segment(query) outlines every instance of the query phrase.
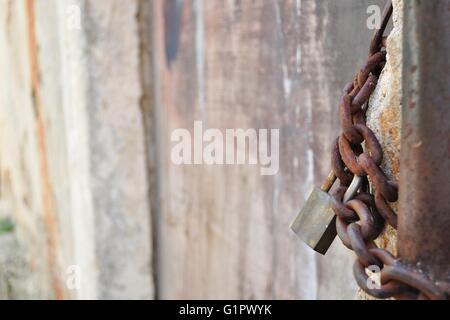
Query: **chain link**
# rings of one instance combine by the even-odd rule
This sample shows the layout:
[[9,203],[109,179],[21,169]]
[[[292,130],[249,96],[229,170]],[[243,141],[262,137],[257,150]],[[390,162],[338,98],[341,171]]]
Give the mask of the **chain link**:
[[[353,82],[346,85],[343,91],[339,106],[339,114],[341,129],[341,133],[334,143],[331,159],[333,171],[339,181],[339,185],[332,194],[331,205],[337,216],[336,221],[336,227],[338,235],[346,247],[354,251],[357,257],[353,272],[358,285],[367,293],[375,297],[383,299],[393,297],[400,299],[445,299],[446,297],[432,281],[419,271],[403,264],[385,249],[378,248],[374,241],[381,233],[386,220],[393,228],[397,229],[397,215],[388,203],[397,201],[398,195],[398,183],[388,179],[380,167],[383,155],[381,145],[373,132],[366,124],[365,113],[369,98],[376,86],[379,77],[386,62],[386,39],[383,35],[392,13],[392,5],[389,0],[384,11],[380,29],[375,32],[370,43],[369,56],[365,64],[355,76]],[[343,196],[355,175],[369,179],[375,191],[373,195],[368,192],[368,183],[363,184],[358,194],[352,199],[344,203]],[[377,266],[380,270],[380,286],[374,289],[368,285],[371,280],[365,270],[372,266]]]

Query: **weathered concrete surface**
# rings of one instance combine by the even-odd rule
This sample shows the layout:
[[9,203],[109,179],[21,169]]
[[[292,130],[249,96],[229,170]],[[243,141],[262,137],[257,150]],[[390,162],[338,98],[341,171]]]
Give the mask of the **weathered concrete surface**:
[[[387,42],[387,63],[381,75],[377,86],[369,101],[369,107],[367,111],[367,125],[373,130],[379,141],[382,147],[383,153],[383,161],[381,166],[388,178],[398,181],[399,174],[400,139],[401,121],[402,73],[402,50],[403,0],[393,0],[393,28],[389,35]],[[385,248],[396,255],[396,231],[392,227],[387,226],[382,234],[376,241],[377,245],[382,248]],[[368,295],[360,291],[358,296],[363,299],[371,299]],[[392,208],[397,212],[398,208],[397,202],[391,204]]]
[[[48,192],[43,190],[48,184],[43,182],[49,177],[45,175],[45,160],[40,156],[45,135],[37,119],[42,123],[42,114],[36,105],[40,99],[36,84],[32,84],[37,74],[33,72],[36,60],[34,40],[29,33],[32,24],[28,3],[24,1],[1,1],[0,17],[1,21],[0,36],[0,66],[1,72],[0,101],[0,134],[1,196],[2,208],[6,208],[4,214],[11,217],[16,225],[14,236],[3,236],[5,252],[14,253],[10,258],[16,262],[1,267],[7,269],[11,265],[17,267],[17,274],[28,274],[24,279],[16,279],[15,292],[6,292],[7,297],[23,297],[46,298],[56,297],[58,290],[56,269],[57,251],[54,245],[56,235],[48,229],[54,216],[49,204]],[[47,211],[44,215],[44,201],[47,201]]]
[[[160,298],[276,298],[299,299],[355,298],[356,286],[352,275],[353,253],[346,250],[337,239],[325,257],[316,254],[291,233],[288,226],[314,185],[319,185],[330,169],[330,148],[338,132],[338,103],[341,90],[355,70],[355,64],[363,63],[371,32],[366,26],[366,8],[374,1],[200,1],[160,1],[154,1],[155,39],[156,120],[160,144],[160,204],[157,227],[158,231],[157,278]],[[192,130],[194,120],[203,120],[205,128],[280,128],[280,171],[277,175],[262,177],[254,166],[175,166],[170,159],[170,133],[177,128]],[[181,14],[177,14],[177,3],[182,3]]]
[[143,91],[140,75],[140,40],[138,15],[139,1],[103,0],[101,1],[85,1],[86,18],[84,28],[87,44],[86,51],[89,88],[87,94],[88,99],[87,112],[89,127],[89,136],[91,185],[93,196],[95,235],[95,246],[99,280],[98,298],[126,298],[147,299],[153,297],[152,253],[149,189],[147,177],[147,160],[141,102]]
[[[72,0],[11,1],[1,0],[0,5],[0,53],[1,83],[0,94],[1,204],[16,223],[15,234],[1,236],[2,246],[11,256],[0,261],[0,276],[6,284],[14,282],[12,290],[2,288],[2,298],[119,298],[152,299],[154,290],[153,283],[150,208],[147,178],[147,158],[141,106],[143,91],[140,75],[141,49],[138,18],[139,1],[96,1]],[[71,275],[68,268],[74,265],[79,267],[81,282],[78,290],[72,290],[66,285]],[[68,25],[68,19],[78,12],[81,19],[79,28]],[[17,276],[5,271],[13,265]],[[18,262],[10,263],[11,258]]]
[[[326,257],[315,254],[290,232],[289,224],[313,186],[319,184],[329,169],[329,150],[338,131],[337,104],[342,88],[355,71],[355,64],[363,62],[371,31],[363,27],[367,19],[366,9],[373,1],[348,0],[332,1],[242,1],[46,0],[34,1],[0,0],[0,7],[0,132],[1,208],[17,222],[14,234],[0,236],[0,248],[12,254],[0,260],[1,297],[72,298],[154,298],[152,246],[157,249],[157,296],[163,298],[353,298],[356,288],[351,271],[353,255],[336,240]],[[280,171],[276,176],[262,177],[256,167],[240,166],[215,167],[211,166],[179,167],[170,162],[170,132],[179,127],[191,129],[194,120],[203,120],[207,128],[281,128]],[[80,290],[68,290],[66,269],[77,264],[82,270]],[[179,32],[169,19],[164,3],[182,3]],[[81,28],[68,28],[67,20],[73,8],[80,8]],[[158,230],[152,244],[151,216]],[[177,37],[167,37],[168,27]]]

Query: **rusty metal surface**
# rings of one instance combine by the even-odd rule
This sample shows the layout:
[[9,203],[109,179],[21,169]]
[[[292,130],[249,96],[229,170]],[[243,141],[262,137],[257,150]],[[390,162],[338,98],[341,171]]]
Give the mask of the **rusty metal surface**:
[[402,127],[400,189],[400,207],[398,237],[398,254],[406,263],[416,266],[436,280],[446,282],[439,284],[449,292],[450,276],[450,108],[450,1],[421,1],[415,0],[405,2],[404,13],[403,80]]

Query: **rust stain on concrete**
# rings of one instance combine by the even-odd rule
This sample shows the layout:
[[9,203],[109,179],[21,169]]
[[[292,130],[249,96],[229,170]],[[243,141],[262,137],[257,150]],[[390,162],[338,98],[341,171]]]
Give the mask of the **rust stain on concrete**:
[[380,114],[379,123],[381,129],[384,134],[384,140],[388,142],[385,147],[385,157],[389,163],[388,165],[390,169],[392,177],[398,181],[399,177],[399,157],[400,135],[400,129],[399,125],[400,113],[399,105],[398,101],[390,101],[390,106],[394,107],[388,107]]
[[[402,22],[403,2],[400,0],[393,0],[393,22],[394,26],[387,40],[387,63],[380,77],[377,87],[371,96],[367,113],[367,124],[372,129],[379,140],[382,147],[383,153],[382,169],[386,174],[389,179],[398,181],[399,177],[400,131],[401,133],[401,97],[402,89],[401,85],[402,51]],[[375,242],[380,247],[386,249],[397,256],[396,240],[397,242],[397,232],[391,226],[387,225],[383,232]],[[373,298],[360,290],[358,293],[358,298],[372,300]],[[394,211],[398,213],[398,202],[390,204]]]
[[40,97],[40,85],[38,63],[38,49],[36,37],[35,22],[35,15],[34,0],[26,0],[25,4],[28,36],[28,40],[30,71],[32,90],[33,105],[36,117],[36,130],[37,138],[42,189],[43,211],[44,221],[46,229],[48,252],[48,263],[50,274],[51,285],[54,291],[55,299],[64,299],[63,290],[58,275],[57,252],[57,243],[58,235],[56,214],[51,183],[50,181],[49,166],[47,154],[45,125]]

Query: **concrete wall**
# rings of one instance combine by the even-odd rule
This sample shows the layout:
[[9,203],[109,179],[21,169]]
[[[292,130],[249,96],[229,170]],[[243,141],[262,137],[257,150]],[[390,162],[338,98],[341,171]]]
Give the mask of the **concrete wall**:
[[[2,203],[16,223],[14,244],[21,248],[17,254],[24,262],[21,268],[32,274],[21,281],[28,284],[31,277],[34,284],[10,296],[16,297],[67,298],[150,298],[154,297],[149,189],[146,176],[147,160],[141,101],[143,94],[140,76],[140,40],[138,15],[139,1],[3,1],[1,5],[1,55],[0,64],[2,71],[1,120],[1,161]],[[79,290],[69,290],[66,284],[73,274],[73,264],[81,269],[81,284]],[[76,23],[78,7],[81,15],[80,29]]]
[[[302,299],[355,298],[356,288],[352,275],[353,254],[336,241],[325,257],[315,254],[291,233],[288,226],[314,184],[319,185],[328,172],[331,145],[338,132],[337,108],[341,89],[365,58],[371,32],[366,28],[367,8],[373,1],[341,0],[266,1],[146,0],[0,0],[0,188],[0,217],[11,217],[15,224],[14,232],[0,236],[0,269],[0,297],[5,298],[275,298]],[[275,176],[261,176],[256,166],[177,166],[170,161],[171,131],[181,127],[191,130],[195,120],[203,121],[205,128],[280,128],[280,171]],[[81,284],[78,290],[69,289],[74,269],[73,264],[81,269]],[[384,1],[374,1],[382,7]]]

